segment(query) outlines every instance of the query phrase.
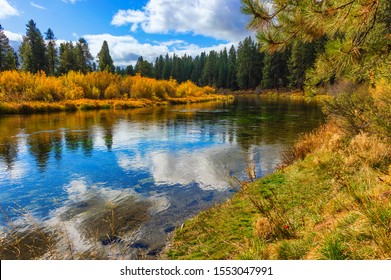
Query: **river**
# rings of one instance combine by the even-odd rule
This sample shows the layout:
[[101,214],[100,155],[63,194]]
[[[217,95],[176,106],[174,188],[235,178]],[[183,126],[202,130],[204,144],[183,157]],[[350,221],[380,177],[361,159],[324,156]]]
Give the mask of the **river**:
[[[235,191],[230,182],[235,177],[241,179],[246,179],[246,166],[253,166],[257,178],[274,171],[280,161],[280,154],[297,140],[300,134],[307,132],[318,126],[323,119],[319,106],[298,100],[263,98],[254,96],[236,98],[234,102],[197,104],[124,110],[84,111],[35,115],[0,116],[0,204],[2,212],[0,219],[0,228],[3,235],[16,230],[23,234],[37,228],[59,232],[66,236],[67,243],[72,244],[73,255],[91,250],[92,246],[98,251],[106,250],[105,258],[154,258],[159,254],[169,235],[187,219],[208,208],[229,198]],[[60,240],[59,233],[55,238]]]

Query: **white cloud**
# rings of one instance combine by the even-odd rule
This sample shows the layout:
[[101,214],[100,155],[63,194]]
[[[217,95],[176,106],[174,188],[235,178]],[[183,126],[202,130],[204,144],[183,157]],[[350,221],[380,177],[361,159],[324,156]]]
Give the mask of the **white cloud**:
[[143,44],[137,41],[134,37],[130,36],[115,36],[108,34],[101,34],[97,35],[87,35],[83,36],[87,41],[89,45],[91,53],[95,58],[101,49],[103,41],[106,40],[108,43],[111,55],[114,61],[116,66],[126,66],[131,64],[135,64],[139,56],[143,56],[147,60],[153,61],[158,55],[168,53],[169,49],[165,46],[161,45]]
[[174,47],[170,54],[174,53],[180,56],[187,55],[194,57],[202,52],[208,53],[213,50],[217,52],[226,48],[227,52],[233,44],[236,48],[239,42],[229,42],[231,43],[215,45],[210,47],[201,47],[197,45],[193,44],[185,45],[179,45]]
[[67,3],[75,4],[77,2],[82,0],[62,0],[62,2]]
[[185,44],[186,42],[182,40],[169,40],[171,41],[161,42],[155,41],[155,43],[166,46],[171,46]]
[[30,2],[30,5],[38,9],[45,10],[46,10],[46,7],[40,5],[33,2]]
[[144,12],[143,12],[139,10],[119,10],[112,20],[112,24],[116,26],[126,25],[126,24],[130,23],[129,19],[131,19],[132,26],[130,31],[135,32],[138,28],[140,23],[147,21],[148,19]]
[[4,33],[11,42],[22,42],[23,40],[23,36],[17,33],[15,33],[10,31],[4,30]]
[[240,1],[236,0],[200,0],[196,1],[192,0],[149,0],[145,7],[141,10],[119,10],[112,20],[111,24],[116,26],[131,25],[131,30],[135,31],[139,28],[148,33],[191,33],[197,35],[202,35],[222,40],[233,41],[240,41],[250,33],[245,31],[245,27],[248,21],[248,17],[240,13]]
[[0,0],[0,19],[4,19],[11,16],[16,16],[20,15],[20,12],[15,8],[9,4],[7,0]]

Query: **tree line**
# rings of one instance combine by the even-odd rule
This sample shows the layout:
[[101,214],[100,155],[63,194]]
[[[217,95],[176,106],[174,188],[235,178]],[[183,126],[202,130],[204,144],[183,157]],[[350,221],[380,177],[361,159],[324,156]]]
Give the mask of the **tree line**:
[[60,76],[71,71],[81,72],[85,74],[89,72],[100,71],[105,71],[114,72],[114,66],[113,61],[110,55],[108,45],[106,41],[103,42],[101,51],[97,54],[97,64],[90,52],[88,44],[84,38],[80,38],[76,43],[70,42],[61,43],[58,48],[56,43],[57,39],[50,28],[44,33],[44,37],[33,20],[30,20],[26,26],[26,33],[23,37],[23,41],[19,47],[18,52],[15,52],[11,46],[2,26],[0,24],[0,71],[19,69],[23,71],[30,72],[34,74],[42,71],[51,76]]
[[313,67],[318,54],[324,51],[326,40],[322,38],[309,43],[299,42],[280,52],[260,52],[259,43],[248,37],[238,44],[236,48],[233,44],[229,49],[225,48],[219,51],[212,50],[208,53],[204,52],[194,57],[187,55],[180,56],[176,54],[157,57],[154,62],[147,61],[141,55],[134,66],[130,65],[123,68],[115,66],[109,50],[108,42],[104,41],[101,50],[98,54],[96,62],[90,52],[88,44],[84,38],[80,38],[76,43],[70,41],[62,43],[57,48],[56,39],[53,31],[49,28],[43,36],[33,20],[30,20],[26,26],[26,33],[17,53],[12,49],[2,27],[0,25],[0,71],[16,69],[33,73],[43,71],[50,76],[60,76],[72,71],[84,73],[99,71],[106,71],[123,75],[134,75],[138,73],[142,76],[163,80],[175,79],[180,83],[189,80],[199,86],[212,86],[218,88],[235,90],[287,88],[303,88],[307,71]]

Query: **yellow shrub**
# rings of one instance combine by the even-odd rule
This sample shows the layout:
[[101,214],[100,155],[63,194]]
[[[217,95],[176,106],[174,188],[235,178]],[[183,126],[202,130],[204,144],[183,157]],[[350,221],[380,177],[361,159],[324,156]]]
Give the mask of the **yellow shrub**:
[[197,86],[192,82],[191,81],[187,81],[179,85],[176,91],[176,97],[199,97],[206,94],[213,93],[214,89],[210,87],[205,87],[201,88]]
[[11,101],[15,99],[20,99],[26,88],[31,88],[34,82],[30,74],[20,73],[16,71],[5,71],[0,73],[0,83],[2,90],[3,95],[3,99]]
[[104,93],[104,98],[107,99],[115,99],[120,97],[120,89],[118,84],[110,84],[106,89]]
[[86,74],[85,78],[88,83],[93,86],[94,86],[100,90],[100,92],[104,93],[107,88],[108,88],[110,84],[115,83],[120,83],[120,76],[105,71],[103,72],[94,72]]
[[47,77],[45,73],[41,72],[35,76],[35,85],[34,89],[35,95],[35,99],[33,100],[44,101],[59,101],[64,99],[65,94],[65,90],[62,83],[58,78],[52,77]]
[[208,86],[205,86],[201,89],[203,90],[203,94],[215,94],[215,89],[212,87]]
[[100,90],[97,87],[93,86],[91,91],[88,94],[87,96],[86,94],[86,98],[93,99],[99,99],[101,95],[102,95]]
[[84,98],[84,92],[82,88],[74,83],[71,83],[70,85],[69,83],[65,90],[65,99],[68,100],[75,100]]
[[60,77],[49,77],[43,72],[32,74],[28,72],[8,71],[0,72],[0,100],[9,101],[44,101],[48,102],[55,101],[84,99],[82,98],[93,99],[139,98],[148,99],[154,101],[163,100],[167,100],[171,98],[179,98],[200,97],[206,94],[210,94],[214,93],[214,89],[210,87],[206,87],[200,88],[190,81],[185,82],[179,85],[176,80],[172,79],[168,80],[157,80],[152,78],[142,77],[141,75],[122,77],[118,75],[107,72],[94,72],[85,74],[72,71]]
[[120,85],[120,93],[123,97],[127,98],[131,97],[131,89],[133,81],[132,82],[132,77],[128,76],[121,80]]
[[168,96],[173,97],[175,96],[178,85],[177,81],[175,79],[169,78],[171,79],[167,81],[165,80],[161,81],[164,85]]
[[133,81],[131,89],[131,97],[134,98],[144,98],[151,99],[152,95],[151,89],[152,90],[149,78],[140,77],[142,76],[138,74],[137,75],[133,77],[132,81]]

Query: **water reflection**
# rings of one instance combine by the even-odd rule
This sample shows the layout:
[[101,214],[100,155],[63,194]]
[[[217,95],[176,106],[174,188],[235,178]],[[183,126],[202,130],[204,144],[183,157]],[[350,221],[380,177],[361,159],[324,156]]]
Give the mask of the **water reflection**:
[[[121,230],[121,234],[126,231],[133,232],[133,246],[146,247],[153,251],[164,245],[165,235],[187,218],[201,210],[227,198],[231,192],[228,182],[228,176],[245,176],[245,162],[255,162],[256,176],[262,176],[272,171],[278,163],[280,153],[297,138],[299,134],[308,131],[318,125],[322,118],[318,107],[297,101],[278,102],[259,98],[238,99],[235,103],[214,103],[169,107],[146,108],[123,111],[97,111],[25,116],[0,117],[0,206],[11,219],[17,219],[21,215],[10,209],[21,206],[36,217],[45,221],[60,221],[67,226],[70,236],[80,236],[83,227],[88,227],[93,231],[100,227],[98,221],[107,219],[107,205],[119,205],[118,210],[127,222]],[[5,217],[0,219],[0,225],[5,225]]]

